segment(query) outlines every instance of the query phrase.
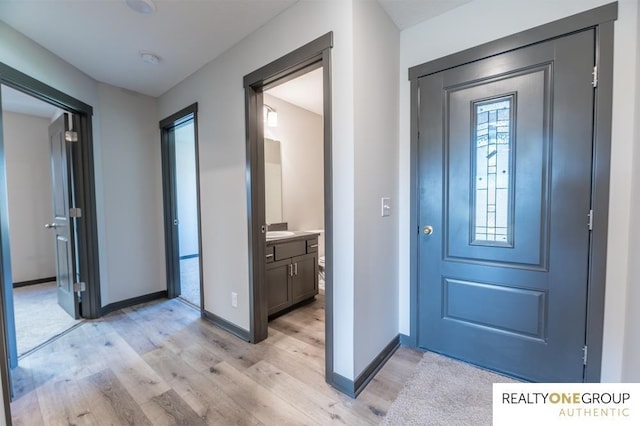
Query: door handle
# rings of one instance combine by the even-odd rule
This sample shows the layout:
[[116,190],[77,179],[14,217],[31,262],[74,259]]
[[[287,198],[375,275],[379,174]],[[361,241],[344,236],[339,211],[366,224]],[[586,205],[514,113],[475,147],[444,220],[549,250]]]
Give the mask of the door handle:
[[434,231],[433,227],[430,225],[426,225],[423,229],[423,233],[428,236],[432,235]]
[[291,264],[288,265],[289,271],[289,276],[291,276],[292,278],[293,274],[293,265]]
[[297,261],[294,265],[294,275],[297,276],[298,274],[298,266]]
[[57,227],[58,226],[54,223],[50,223],[52,224],[45,224],[44,227],[48,229],[56,229]]

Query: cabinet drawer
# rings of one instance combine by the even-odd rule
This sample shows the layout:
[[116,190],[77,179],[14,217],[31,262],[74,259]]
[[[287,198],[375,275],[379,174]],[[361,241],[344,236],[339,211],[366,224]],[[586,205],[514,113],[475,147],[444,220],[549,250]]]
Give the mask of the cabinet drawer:
[[272,263],[274,260],[274,246],[267,246],[265,251],[265,255],[266,263]]
[[306,240],[300,240],[284,243],[278,244],[274,246],[275,256],[275,261],[302,255],[306,253]]
[[318,240],[319,239],[316,238],[312,239],[306,240],[307,253],[314,253],[318,251]]

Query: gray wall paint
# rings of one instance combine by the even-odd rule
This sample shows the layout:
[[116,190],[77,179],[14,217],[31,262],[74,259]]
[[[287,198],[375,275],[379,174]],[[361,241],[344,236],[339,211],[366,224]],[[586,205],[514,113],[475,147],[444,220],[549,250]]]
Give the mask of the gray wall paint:
[[11,259],[13,282],[19,282],[54,277],[56,273],[54,239],[52,231],[44,228],[44,224],[52,222],[52,193],[50,163],[50,150],[48,136],[49,119],[11,112],[3,111],[3,121],[5,156],[7,174]]
[[166,279],[164,259],[164,241],[160,139],[156,99],[100,83],[98,88],[101,125],[103,184],[103,206],[106,246],[106,262],[100,265],[109,273],[107,284],[102,286],[102,306],[118,301],[166,290]]
[[[397,65],[399,58],[399,32],[377,2],[356,1],[354,5],[354,33],[355,151],[355,245],[354,320],[355,370],[357,374],[363,371],[368,365],[398,333],[398,262],[397,258],[398,238],[397,192],[398,188],[398,88],[395,83],[399,77]],[[381,197],[389,197],[391,201],[391,216],[381,218]]]

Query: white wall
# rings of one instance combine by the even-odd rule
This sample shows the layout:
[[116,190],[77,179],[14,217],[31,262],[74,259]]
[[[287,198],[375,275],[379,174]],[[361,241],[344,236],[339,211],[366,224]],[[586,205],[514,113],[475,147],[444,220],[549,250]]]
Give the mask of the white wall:
[[[397,65],[399,60],[400,35],[398,30],[377,2],[359,0],[354,2],[354,80],[355,102],[354,120],[355,125],[355,245],[354,322],[355,368],[356,374],[361,373],[369,364],[398,333],[398,282],[398,262],[397,258],[398,242],[398,149],[398,89],[395,83],[399,77]],[[389,197],[391,201],[391,216],[381,218],[381,197]]]
[[109,274],[107,285],[102,286],[102,306],[118,301],[166,290],[162,190],[162,180],[159,121],[156,105],[156,99],[101,83],[97,86],[101,113],[102,167],[106,177],[103,182],[106,258],[101,267],[107,269]]
[[[199,104],[199,133],[202,230],[202,253],[205,309],[244,329],[249,329],[249,306],[248,257],[245,138],[245,114],[243,76],[255,70],[330,31],[334,33],[332,94],[333,98],[333,156],[335,256],[334,273],[334,323],[338,325],[334,339],[334,353],[335,371],[347,378],[354,379],[353,350],[353,303],[354,225],[353,93],[352,2],[341,0],[321,1],[302,1],[282,13],[267,24],[162,96],[159,104],[160,116],[167,116],[194,102]],[[231,292],[238,292],[238,308],[231,308]]]
[[[409,148],[410,144],[409,127],[410,120],[409,107],[410,94],[407,70],[413,66],[505,36],[608,3],[608,0],[556,0],[536,1],[477,0],[401,32],[400,74],[400,226],[401,234],[399,255],[400,309],[400,333],[409,334],[410,318],[409,271]],[[632,299],[625,301],[626,289],[636,287],[629,272],[629,236],[633,234],[630,219],[630,200],[632,193],[632,184],[634,128],[634,107],[639,98],[635,89],[638,67],[635,56],[638,49],[636,31],[638,23],[637,0],[619,0],[619,17],[615,27],[614,96],[609,236],[607,266],[605,325],[602,373],[602,381],[618,381],[626,379],[622,371],[622,356],[625,343],[634,345],[633,354],[638,350],[637,341],[637,321],[625,331],[625,306],[637,306],[640,302],[640,295],[637,291],[629,292]],[[626,325],[630,326],[632,318],[628,318]]]
[[282,170],[283,221],[288,223],[288,230],[311,230],[324,228],[324,198],[323,121],[322,116],[296,106],[265,93],[264,102],[276,109],[278,114],[278,126],[274,128],[265,126],[265,137],[275,140],[280,141],[280,147]]
[[49,119],[11,112],[2,111],[8,194],[9,222],[12,273],[14,283],[56,276],[54,234],[43,225],[52,221],[52,189],[50,165],[50,148],[48,138]]
[[[636,238],[629,238],[630,242],[629,258],[628,287],[626,298],[625,350],[623,360],[622,380],[630,382],[640,382],[640,310],[638,306],[640,302],[640,262],[636,261],[640,258],[640,240]],[[640,55],[638,51],[640,47],[640,6],[636,5],[637,10],[636,41],[636,48],[622,55],[630,55],[629,61],[635,56],[636,61],[635,70],[635,112],[633,121],[635,125],[633,140],[633,173],[631,186],[632,190],[630,218],[640,217],[640,193],[637,189],[640,185],[640,148],[637,144],[640,140]],[[631,219],[629,226],[631,230],[637,223]],[[632,93],[631,86],[627,90]]]

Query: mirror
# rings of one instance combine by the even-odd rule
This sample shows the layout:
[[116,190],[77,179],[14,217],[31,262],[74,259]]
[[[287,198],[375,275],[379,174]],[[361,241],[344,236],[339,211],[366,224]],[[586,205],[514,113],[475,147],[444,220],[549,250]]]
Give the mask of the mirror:
[[266,210],[265,215],[267,224],[279,223],[283,222],[282,183],[282,166],[280,142],[271,139],[265,138],[264,150],[265,168],[265,202]]

